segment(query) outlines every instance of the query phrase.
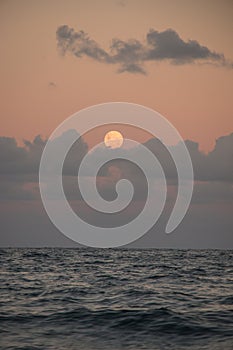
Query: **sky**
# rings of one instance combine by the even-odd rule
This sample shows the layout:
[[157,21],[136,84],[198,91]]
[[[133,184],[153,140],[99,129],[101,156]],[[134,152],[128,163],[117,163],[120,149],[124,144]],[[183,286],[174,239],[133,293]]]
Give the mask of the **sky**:
[[[76,245],[54,228],[43,209],[38,190],[38,168],[41,154],[46,140],[56,127],[69,116],[83,108],[106,102],[123,101],[144,105],[157,111],[167,118],[177,129],[188,145],[194,165],[195,181],[194,194],[190,209],[181,225],[172,236],[164,236],[162,232],[168,216],[169,204],[155,228],[135,244],[139,246],[196,247],[233,248],[233,189],[232,185],[233,163],[233,65],[232,24],[233,4],[230,0],[207,0],[203,1],[177,0],[172,1],[162,0],[124,0],[114,1],[110,0],[26,1],[1,0],[0,5],[0,31],[2,51],[0,59],[1,123],[0,146],[1,164],[0,168],[1,186],[1,230],[0,245],[7,246]],[[135,139],[154,148],[155,139],[150,142],[151,135],[135,128],[123,128],[119,125],[116,129],[123,132],[124,136]],[[107,130],[105,126],[83,136],[81,154],[102,140]],[[115,180],[115,174],[134,175],[134,171],[125,165],[118,162],[107,169],[102,178]],[[107,186],[103,191],[107,196],[113,190]],[[68,189],[73,180],[67,177]],[[171,180],[170,189],[171,198],[173,193]]]

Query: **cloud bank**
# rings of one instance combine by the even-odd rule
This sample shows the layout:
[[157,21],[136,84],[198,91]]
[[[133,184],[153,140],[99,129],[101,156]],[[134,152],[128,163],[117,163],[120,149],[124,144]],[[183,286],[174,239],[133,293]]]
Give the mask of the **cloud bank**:
[[[135,243],[135,247],[157,247],[226,248],[233,247],[232,229],[233,225],[232,213],[233,201],[233,133],[217,139],[214,149],[207,154],[200,152],[198,144],[192,141],[186,141],[193,163],[195,179],[193,196],[188,213],[174,235],[164,235],[164,231],[170,211],[174,204],[177,192],[176,171],[173,162],[161,141],[157,139],[150,139],[145,144],[156,156],[164,169],[168,183],[168,193],[166,205],[158,224],[140,240]],[[0,239],[0,246],[76,246],[78,245],[62,235],[51,223],[41,203],[38,184],[38,171],[41,155],[46,142],[38,135],[33,141],[25,141],[23,146],[19,146],[14,138],[0,137],[0,220],[1,224]],[[112,200],[116,198],[116,182],[121,178],[128,178],[134,186],[134,197],[129,206],[123,211],[116,214],[101,214],[87,206],[83,200],[78,189],[77,180],[77,168],[83,156],[88,152],[87,146],[81,138],[72,147],[64,163],[63,180],[64,191],[72,208],[80,217],[94,225],[105,227],[112,227],[125,224],[134,218],[142,210],[147,194],[147,186],[142,172],[133,163],[120,159],[116,159],[108,163],[100,169],[97,180],[97,187],[101,196],[107,200]],[[105,149],[101,148],[89,155],[93,160],[93,167],[97,157],[104,157],[104,152],[113,152],[117,157],[117,150]],[[70,130],[52,141],[59,152],[59,144],[71,133],[78,133],[74,130]],[[90,167],[87,180],[94,181],[92,175],[93,171]],[[140,152],[136,147],[132,149],[126,149],[125,152]],[[56,194],[51,186],[51,194],[56,200]]]
[[[40,160],[46,141],[37,135],[33,141],[24,141],[24,146],[18,146],[14,138],[4,137],[0,137],[0,174],[2,199],[30,199],[39,198],[38,185],[38,175]],[[217,182],[228,183],[232,189],[233,177],[233,132],[231,134],[218,138],[213,150],[207,154],[202,153],[199,149],[198,143],[189,140],[185,141],[191,157],[193,165],[195,181],[201,183],[210,183]],[[105,164],[100,170],[98,175],[98,179],[100,191],[105,197],[113,199],[115,196],[115,184],[121,178],[125,178],[135,183],[137,187],[141,187],[138,192],[138,197],[145,193],[144,178],[143,172],[133,163],[117,158],[117,149],[113,150],[109,149],[97,148],[95,152],[89,152],[88,157],[90,157],[90,167],[86,176],[91,178],[94,170],[97,159],[105,159],[105,152],[111,152],[113,160]],[[80,137],[71,148],[65,160],[63,168],[64,185],[67,189],[67,195],[71,197],[81,198],[78,192],[74,192],[73,185],[76,181],[77,171],[79,164],[88,151],[87,146]],[[170,155],[161,141],[153,137],[144,144],[147,148],[151,150],[161,164],[167,179],[172,184],[176,184],[177,177],[176,168]],[[52,141],[59,153],[59,144],[72,133],[78,133],[74,130],[70,130]],[[130,160],[130,154],[133,153],[140,158],[139,149],[136,147],[132,149],[124,149]],[[170,147],[179,147],[179,144]]]
[[77,58],[88,57],[96,61],[119,66],[117,72],[120,73],[124,72],[146,74],[144,66],[145,62],[157,62],[167,60],[172,64],[179,65],[190,63],[200,62],[233,68],[233,63],[228,61],[223,54],[211,50],[207,47],[202,45],[196,40],[190,40],[184,41],[174,29],[168,29],[160,32],[152,29],[147,33],[145,42],[141,42],[135,39],[130,39],[126,41],[115,38],[111,42],[109,50],[105,50],[83,30],[77,31],[67,25],[62,25],[57,28],[56,35],[58,48],[62,55],[70,53]]

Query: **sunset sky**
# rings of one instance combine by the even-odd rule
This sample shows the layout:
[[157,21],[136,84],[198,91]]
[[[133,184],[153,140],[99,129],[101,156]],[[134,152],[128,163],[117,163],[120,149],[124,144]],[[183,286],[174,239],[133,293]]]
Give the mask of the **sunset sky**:
[[[1,135],[16,137],[18,141],[34,138],[38,134],[47,137],[58,124],[70,115],[83,108],[95,104],[112,101],[121,101],[138,103],[155,109],[171,121],[185,139],[189,139],[199,142],[201,149],[207,151],[213,148],[215,139],[233,130],[233,71],[231,67],[233,59],[232,30],[233,5],[231,0],[218,1],[214,0],[197,1],[181,0],[176,1],[152,0],[139,1],[135,0],[117,1],[106,0],[32,1],[24,0],[18,1],[4,0],[0,2],[1,67],[0,87],[1,91]],[[107,52],[114,38],[126,41],[133,38],[145,44],[147,33],[152,29],[161,33],[169,28],[177,33],[183,41],[195,40],[202,46],[206,47],[212,52],[223,54],[228,63],[224,66],[218,61],[209,62],[205,59],[175,64],[167,59],[146,62],[143,66],[146,74],[124,72],[118,73],[119,65],[100,62],[86,56],[78,58],[68,52],[62,57],[57,46],[56,30],[64,24],[78,32],[82,30]]]
[[[0,216],[2,231],[0,245],[52,245],[73,245],[49,223],[41,202],[38,187],[38,168],[45,141],[57,126],[69,116],[86,107],[107,102],[131,102],[149,107],[159,112],[173,124],[187,143],[194,164],[195,184],[193,201],[189,212],[176,236],[159,238],[157,246],[178,247],[233,247],[233,221],[232,217],[233,199],[233,53],[233,2],[229,0],[98,0],[34,0],[1,0],[0,5],[0,33],[1,39],[0,90],[1,94],[0,171],[1,209]],[[151,135],[138,129],[118,126],[113,129],[120,131],[124,136],[148,144],[156,152],[156,140],[150,140]],[[103,127],[95,130],[84,136],[83,140],[89,148],[102,140],[109,127]],[[118,164],[102,175],[117,177],[123,168]],[[152,232],[142,241],[142,246],[150,246],[154,240]],[[127,168],[127,176],[134,173],[134,169]],[[162,218],[158,224],[161,228],[166,220]],[[170,194],[176,192],[171,183]],[[82,152],[86,152],[86,146],[82,143]],[[202,232],[207,232],[206,238]]]

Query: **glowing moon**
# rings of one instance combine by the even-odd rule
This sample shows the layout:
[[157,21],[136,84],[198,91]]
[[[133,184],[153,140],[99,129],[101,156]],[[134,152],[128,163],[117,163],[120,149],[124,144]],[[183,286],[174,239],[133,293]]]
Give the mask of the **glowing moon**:
[[105,135],[104,140],[104,142],[106,146],[112,148],[112,149],[121,147],[123,143],[123,137],[121,133],[117,131],[110,131]]

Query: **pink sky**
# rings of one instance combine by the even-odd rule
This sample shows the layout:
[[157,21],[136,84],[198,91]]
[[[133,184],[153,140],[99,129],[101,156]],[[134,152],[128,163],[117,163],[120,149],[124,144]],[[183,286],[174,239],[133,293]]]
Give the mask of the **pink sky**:
[[212,148],[217,137],[230,133],[233,129],[233,69],[204,64],[173,65],[166,61],[160,63],[154,62],[146,64],[147,75],[125,73],[117,74],[117,67],[100,63],[85,57],[78,59],[68,54],[63,58],[58,53],[56,39],[56,31],[59,26],[66,24],[77,31],[84,30],[105,49],[109,47],[111,40],[116,37],[126,40],[132,37],[143,42],[150,28],[160,31],[170,28],[174,29],[183,40],[193,39],[206,46],[212,51],[224,54],[227,59],[233,60],[232,30],[233,4],[229,0],[183,1],[152,0],[138,1],[79,1],[75,0],[67,1],[31,1],[27,0],[15,1],[8,0],[0,2],[1,63],[0,67],[1,115],[1,136],[15,136],[19,141],[23,139],[32,139],[37,133],[47,137],[58,124],[72,114],[85,107],[95,104],[112,101],[121,101],[138,103],[155,109],[172,122],[184,138],[199,142],[201,149],[206,151]]

